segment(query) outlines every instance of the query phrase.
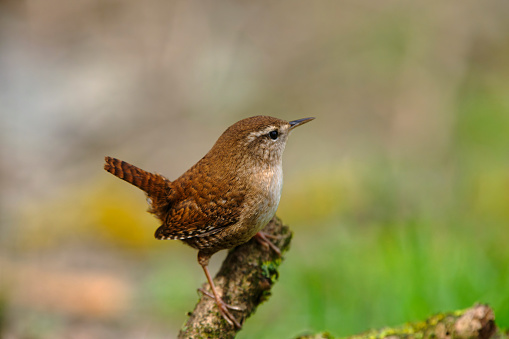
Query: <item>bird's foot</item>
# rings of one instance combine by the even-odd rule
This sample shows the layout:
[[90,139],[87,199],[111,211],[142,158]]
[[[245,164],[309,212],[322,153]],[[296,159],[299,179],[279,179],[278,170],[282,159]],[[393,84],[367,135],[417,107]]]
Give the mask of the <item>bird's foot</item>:
[[281,256],[281,250],[268,239],[279,239],[279,237],[277,236],[271,235],[267,233],[259,231],[255,236],[255,239],[263,246],[267,248],[271,248],[278,256]]
[[[229,309],[237,311],[243,311],[244,309],[244,308],[237,306],[231,305],[226,303],[220,299],[224,306]],[[212,299],[215,299],[214,295],[211,293],[207,291],[202,288],[199,288],[198,291],[199,291],[206,296]]]
[[221,314],[228,324],[237,328],[241,330],[242,326],[230,312],[229,309],[237,311],[241,311],[244,309],[243,308],[236,306],[230,305],[224,302],[221,298],[217,297],[217,298],[211,293],[208,292],[201,288],[197,289],[204,294],[206,296],[215,300],[216,304],[218,307]]

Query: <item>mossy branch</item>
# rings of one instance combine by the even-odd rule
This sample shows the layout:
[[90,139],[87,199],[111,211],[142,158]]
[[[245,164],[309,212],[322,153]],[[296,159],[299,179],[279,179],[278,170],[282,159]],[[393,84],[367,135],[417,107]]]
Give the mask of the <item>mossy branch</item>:
[[[266,248],[254,239],[247,243],[237,247],[229,252],[214,280],[215,285],[224,301],[229,304],[240,307],[242,311],[231,310],[232,313],[241,324],[252,314],[261,303],[269,297],[271,288],[278,278],[278,267],[282,260],[272,249]],[[189,317],[179,334],[179,338],[234,338],[238,330],[226,322],[221,315],[213,299],[203,295],[198,302],[193,312],[189,313]],[[262,231],[274,237],[272,241],[281,251],[283,255],[289,249],[292,233],[288,227],[282,224],[281,220],[275,217]],[[210,292],[209,284],[204,284],[203,289]]]
[[[456,338],[460,339],[473,338],[486,339],[490,338],[509,339],[509,335],[497,330],[494,320],[495,318],[492,309],[486,305],[475,305],[469,309],[447,313],[441,313],[433,316],[424,321],[409,323],[402,326],[391,328],[385,328],[378,330],[373,330],[357,335],[345,338],[346,339],[378,339],[387,338],[394,339],[398,338],[413,339],[447,339]],[[327,333],[321,333],[313,335],[299,337],[298,339],[318,339],[322,338],[333,339],[336,338]]]

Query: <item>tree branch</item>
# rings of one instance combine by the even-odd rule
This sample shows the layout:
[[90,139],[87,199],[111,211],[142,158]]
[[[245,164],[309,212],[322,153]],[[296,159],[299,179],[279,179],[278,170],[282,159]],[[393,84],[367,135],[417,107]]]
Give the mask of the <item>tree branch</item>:
[[[345,338],[348,339],[380,339],[384,338],[391,339],[403,338],[408,339],[447,339],[456,338],[461,339],[473,338],[484,339],[493,338],[504,339],[509,338],[508,334],[497,330],[494,320],[495,318],[492,309],[486,305],[475,305],[469,309],[447,313],[441,313],[433,316],[424,321],[409,323],[398,327],[373,330],[357,335]],[[298,339],[334,339],[334,337],[327,333],[321,333],[313,335],[299,337]]]
[[[247,243],[237,247],[230,251],[215,278],[214,282],[223,300],[227,303],[241,308],[242,311],[231,310],[232,314],[238,319],[241,324],[253,313],[259,304],[268,299],[271,288],[278,278],[278,267],[282,261],[282,257],[280,257],[272,250],[263,246],[253,238]],[[234,338],[238,330],[226,322],[219,312],[214,300],[208,296],[202,295],[193,312],[189,313],[189,318],[179,333],[179,338]],[[275,217],[262,231],[276,238],[271,240],[280,250],[283,255],[289,248],[292,234],[288,226],[283,225],[280,219]],[[210,293],[210,287],[205,283],[203,289]]]

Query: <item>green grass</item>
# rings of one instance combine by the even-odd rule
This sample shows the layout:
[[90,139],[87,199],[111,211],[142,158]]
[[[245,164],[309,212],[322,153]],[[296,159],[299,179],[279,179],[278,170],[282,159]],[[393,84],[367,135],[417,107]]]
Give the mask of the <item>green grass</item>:
[[466,308],[477,302],[488,303],[494,307],[499,326],[509,327],[508,291],[509,281],[509,252],[492,251],[497,239],[480,239],[475,237],[472,230],[458,224],[447,227],[424,220],[416,220],[396,224],[363,226],[344,223],[308,226],[314,230],[301,229],[296,232],[294,247],[288,254],[287,262],[281,267],[280,281],[274,290],[273,296],[246,325],[239,338],[284,337],[309,331],[328,331],[335,335],[350,335],[373,328],[400,324],[409,321],[423,319],[436,312]]

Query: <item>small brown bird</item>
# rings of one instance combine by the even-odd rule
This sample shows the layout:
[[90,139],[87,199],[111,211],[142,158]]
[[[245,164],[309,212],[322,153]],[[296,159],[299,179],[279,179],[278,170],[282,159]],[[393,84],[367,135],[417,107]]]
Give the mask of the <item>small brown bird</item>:
[[291,130],[315,118],[306,118],[288,122],[277,118],[266,116],[255,116],[240,121],[232,125],[221,135],[212,148],[204,157],[176,180],[171,181],[160,175],[148,172],[130,164],[111,157],[106,157],[105,170],[145,191],[150,205],[149,212],[154,214],[163,224],[154,232],[157,239],[175,239],[180,240],[199,250],[198,261],[204,271],[221,314],[232,325],[242,327],[228,310],[229,306],[224,303],[217,292],[207,266],[211,256],[219,250],[229,249],[242,244],[257,236],[277,251],[279,250],[260,231],[273,217],[279,204],[283,182],[282,163],[282,155]]

